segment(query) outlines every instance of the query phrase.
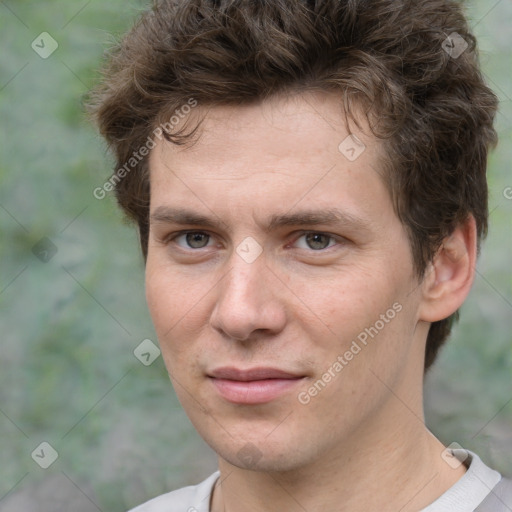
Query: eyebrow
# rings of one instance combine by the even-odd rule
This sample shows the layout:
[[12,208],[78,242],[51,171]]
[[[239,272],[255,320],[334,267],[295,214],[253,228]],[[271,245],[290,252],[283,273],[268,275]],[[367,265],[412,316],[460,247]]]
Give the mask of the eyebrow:
[[[361,231],[369,231],[369,222],[362,218],[341,210],[334,208],[317,210],[305,210],[293,213],[275,214],[270,217],[267,223],[267,230],[269,231],[287,226],[302,226],[335,225]],[[158,206],[150,216],[150,222],[155,223],[200,226],[213,229],[218,229],[223,225],[227,225],[219,219],[199,214],[194,211],[182,208],[174,208],[163,206]]]

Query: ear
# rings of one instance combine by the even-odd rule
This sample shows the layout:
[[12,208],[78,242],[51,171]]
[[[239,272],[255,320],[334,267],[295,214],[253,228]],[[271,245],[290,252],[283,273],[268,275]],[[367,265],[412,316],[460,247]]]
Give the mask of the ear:
[[445,319],[458,310],[465,300],[472,286],[475,270],[477,251],[477,238],[475,218],[470,214],[464,224],[459,225],[451,235],[444,240],[427,272],[422,284],[422,299],[419,310],[419,319],[428,322],[433,322]]

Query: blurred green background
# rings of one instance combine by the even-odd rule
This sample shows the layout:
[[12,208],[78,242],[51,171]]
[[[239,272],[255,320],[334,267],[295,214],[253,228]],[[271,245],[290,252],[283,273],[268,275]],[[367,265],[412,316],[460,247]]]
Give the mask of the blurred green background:
[[[215,457],[191,426],[172,391],[161,357],[146,367],[132,353],[143,339],[156,340],[144,300],[143,266],[135,230],[124,222],[111,197],[96,200],[91,192],[108,178],[113,162],[83,114],[83,97],[96,81],[103,52],[125,31],[148,2],[129,0],[56,1],[0,1],[0,122],[0,317],[2,337],[0,363],[0,511],[122,511],[170,489],[200,481],[215,469]],[[512,476],[512,193],[512,144],[511,1],[468,1],[468,13],[479,40],[484,73],[502,102],[497,124],[501,140],[490,160],[490,234],[479,261],[475,286],[450,343],[427,378],[426,409],[428,426],[445,444],[454,441],[478,453],[487,463]],[[44,441],[55,447],[60,457],[47,469],[39,468],[30,455]],[[38,55],[52,49],[52,38],[59,46],[47,59]]]

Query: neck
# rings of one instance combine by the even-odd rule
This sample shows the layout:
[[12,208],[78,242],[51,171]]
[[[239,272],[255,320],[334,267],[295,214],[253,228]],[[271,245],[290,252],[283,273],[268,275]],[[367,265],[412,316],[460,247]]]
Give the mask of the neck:
[[328,510],[339,512],[367,512],[375,510],[381,512],[417,512],[432,502],[452,486],[465,472],[464,465],[454,470],[444,462],[441,456],[444,447],[424,426],[422,408],[414,412],[394,395],[386,406],[333,451],[319,455],[317,459],[309,465],[285,472],[255,471],[238,468],[220,457],[219,462],[221,477],[212,497],[212,512],[275,512],[285,510],[292,512],[318,512]]

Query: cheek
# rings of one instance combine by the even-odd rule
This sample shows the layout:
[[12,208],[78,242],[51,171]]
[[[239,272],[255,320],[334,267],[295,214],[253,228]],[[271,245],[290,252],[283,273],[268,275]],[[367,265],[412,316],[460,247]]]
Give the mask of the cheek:
[[[323,298],[325,307],[323,311],[327,313],[326,318],[331,334],[328,338],[318,337],[325,352],[322,358],[328,369],[340,354],[345,360],[343,373],[355,377],[362,372],[367,372],[369,367],[374,367],[390,372],[397,354],[404,351],[411,338],[412,313],[405,308],[405,297],[399,282],[374,275],[374,278],[356,279],[348,279],[339,283],[339,291],[331,286]],[[367,375],[371,382],[374,376]]]
[[372,320],[376,313],[382,308],[381,304],[385,304],[390,290],[379,289],[374,278],[360,273],[350,272],[340,269],[337,275],[333,275],[328,279],[309,281],[304,281],[293,286],[296,297],[307,306],[311,321],[305,322],[312,328],[324,330],[330,337],[335,336],[342,342],[362,329]]
[[152,320],[158,335],[159,335],[172,327],[172,320],[169,313],[174,311],[174,305],[173,294],[169,292],[168,286],[163,281],[160,277],[159,273],[148,264],[146,271],[145,289],[146,293],[146,300]]
[[193,311],[194,306],[198,301],[198,290],[199,284],[197,281],[186,278],[181,275],[173,269],[168,268],[164,265],[153,263],[149,258],[146,269],[146,299],[148,307],[157,331],[164,333],[170,330],[181,319],[186,321],[186,313]]
[[190,367],[195,359],[194,353],[197,349],[196,340],[200,339],[200,334],[208,323],[208,297],[205,293],[205,288],[199,280],[181,275],[177,272],[150,264],[146,271],[146,300],[168,371],[178,372],[186,366]]

